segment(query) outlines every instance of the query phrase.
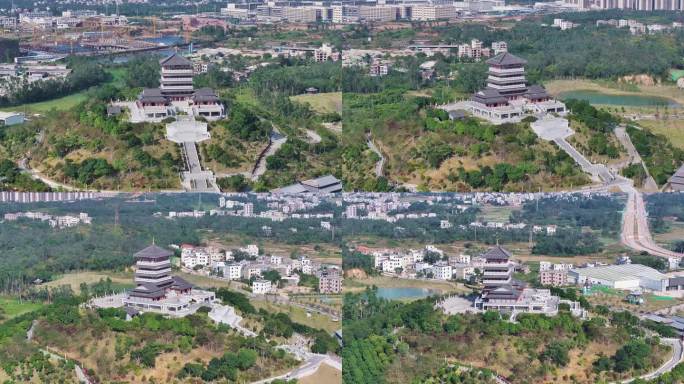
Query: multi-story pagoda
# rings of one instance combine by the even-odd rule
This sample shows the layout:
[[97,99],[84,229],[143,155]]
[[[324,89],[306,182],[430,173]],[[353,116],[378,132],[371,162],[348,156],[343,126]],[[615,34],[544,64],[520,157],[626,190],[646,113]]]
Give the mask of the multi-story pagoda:
[[190,97],[194,93],[193,84],[193,63],[179,54],[175,53],[170,56],[160,61],[161,69],[160,90],[163,95],[172,101],[183,101]]
[[[524,283],[513,278],[514,264],[511,259],[511,253],[502,247],[498,245],[489,249],[483,256],[485,263],[483,267],[483,288],[481,296],[475,300],[475,308],[486,311],[491,310],[509,313],[541,313],[552,315],[558,313],[559,297],[551,295],[550,290],[546,289],[540,289],[526,288]],[[577,303],[566,301],[576,314],[579,307]]]
[[195,311],[201,303],[211,303],[214,299],[214,293],[193,289],[192,285],[180,277],[172,275],[170,258],[174,253],[152,244],[134,255],[136,261],[134,282],[136,286],[123,297],[123,306],[145,311],[151,311],[177,315],[184,315]]
[[131,112],[131,122],[159,122],[166,118],[175,116],[180,112],[197,117],[202,117],[208,120],[215,120],[225,117],[225,107],[212,88],[193,89],[193,63],[176,52],[160,61],[161,69],[160,88],[147,88],[139,95]]
[[507,52],[503,52],[486,61],[489,67],[486,87],[472,95],[469,101],[465,103],[467,108],[474,116],[482,118],[496,124],[520,121],[527,114],[544,114],[548,113],[565,114],[566,109],[564,104],[553,99],[541,85],[528,86],[525,75],[525,65],[527,61]]
[[524,287],[522,283],[513,279],[514,266],[510,259],[511,255],[509,251],[498,245],[487,251],[483,256],[486,261],[483,270],[483,282],[484,286],[482,298],[485,302],[490,299],[509,300],[516,300]]

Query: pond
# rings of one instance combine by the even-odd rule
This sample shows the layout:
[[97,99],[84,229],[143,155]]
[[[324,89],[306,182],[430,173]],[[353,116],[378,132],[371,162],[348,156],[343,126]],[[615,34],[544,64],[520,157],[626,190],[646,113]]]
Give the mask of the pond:
[[574,99],[585,100],[592,104],[641,107],[658,106],[666,106],[674,108],[682,107],[677,102],[671,99],[663,97],[642,95],[638,94],[621,94],[617,95],[607,94],[593,90],[577,90],[562,92],[557,97],[562,100],[569,99]]
[[425,288],[401,287],[395,288],[378,288],[377,296],[383,298],[390,300],[396,300],[417,299],[424,298],[439,292]]

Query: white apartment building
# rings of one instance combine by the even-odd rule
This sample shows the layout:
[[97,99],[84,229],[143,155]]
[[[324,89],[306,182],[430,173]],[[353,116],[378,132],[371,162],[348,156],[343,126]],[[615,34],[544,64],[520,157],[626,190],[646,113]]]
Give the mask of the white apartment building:
[[282,7],[282,18],[292,22],[311,23],[323,20],[323,16],[325,15],[324,9],[321,7]]
[[400,9],[396,6],[383,6],[380,5],[376,6],[358,6],[358,16],[359,20],[370,21],[384,22],[397,20],[400,14]]
[[497,42],[493,42],[491,48],[494,55],[497,55],[501,53],[508,52],[507,42],[503,41],[499,41]]
[[226,278],[232,280],[240,280],[242,273],[242,265],[237,263],[232,263],[234,264],[229,264],[225,266],[224,271],[224,278]]
[[414,5],[412,8],[412,12],[411,19],[418,21],[449,20],[456,19],[459,15],[459,11],[454,5]]
[[467,264],[463,264],[459,263],[460,264],[452,265],[453,276],[457,279],[467,280],[475,274],[475,267],[471,266]]
[[254,244],[252,244],[240,249],[240,250],[246,253],[250,256],[252,257],[256,257],[259,256],[259,250],[258,246]]
[[437,263],[439,264],[435,264],[432,268],[433,274],[435,279],[444,280],[449,280],[452,278],[453,274],[452,266],[445,263]]
[[303,274],[313,274],[313,266],[310,259],[309,259],[305,257],[301,257],[300,259],[301,265],[301,270]]
[[252,285],[252,292],[255,294],[266,294],[271,292],[272,286],[271,282],[267,280],[263,280],[259,279],[260,280],[255,280]]
[[395,273],[397,269],[402,268],[404,268],[403,262],[403,258],[396,256],[392,256],[388,259],[383,261],[382,264],[382,268],[383,272],[391,273]]
[[334,51],[333,47],[325,43],[321,47],[314,50],[314,60],[317,62],[325,62],[329,60],[333,60],[335,61],[339,59],[339,54]]
[[337,24],[344,23],[350,23],[357,22],[359,17],[359,8],[355,6],[337,5],[331,6],[332,12],[332,22]]
[[243,266],[241,272],[242,278],[248,280],[252,278],[253,277],[262,275],[261,274],[261,269],[259,266],[255,265],[247,264],[243,264]]

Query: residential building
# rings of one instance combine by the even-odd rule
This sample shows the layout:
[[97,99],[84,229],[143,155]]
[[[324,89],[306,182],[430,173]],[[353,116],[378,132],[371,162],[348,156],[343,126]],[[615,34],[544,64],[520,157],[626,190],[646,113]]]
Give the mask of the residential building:
[[452,5],[438,5],[427,4],[423,5],[414,5],[411,9],[411,20],[422,21],[447,20],[457,19],[460,13],[459,9]]
[[231,280],[240,280],[240,279],[242,275],[242,265],[238,263],[231,263],[233,264],[229,264],[224,267],[224,275],[223,277],[228,279]]
[[267,280],[260,279],[256,279],[252,284],[252,292],[255,294],[267,294],[271,292],[272,286],[271,282]]
[[449,280],[453,278],[453,273],[452,266],[444,262],[439,262],[432,267],[432,271],[435,279],[442,280]]
[[561,270],[546,270],[544,271],[540,271],[539,275],[539,279],[541,284],[547,286],[564,286],[568,284],[568,275],[567,271]]
[[323,272],[319,278],[319,292],[329,294],[337,294],[342,292],[342,278],[339,271],[336,269],[329,269]]

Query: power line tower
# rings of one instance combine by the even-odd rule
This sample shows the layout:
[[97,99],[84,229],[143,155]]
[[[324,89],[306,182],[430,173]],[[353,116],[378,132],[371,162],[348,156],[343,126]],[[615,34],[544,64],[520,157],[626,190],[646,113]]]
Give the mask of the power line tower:
[[114,225],[114,226],[118,228],[120,223],[120,207],[118,204],[115,206]]

